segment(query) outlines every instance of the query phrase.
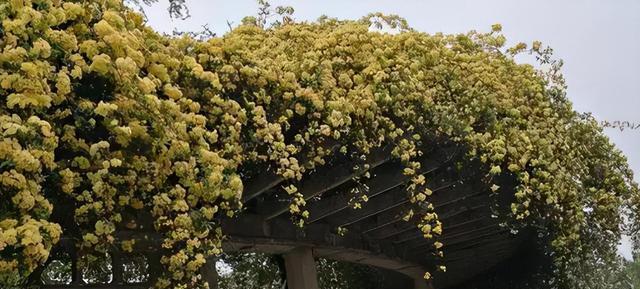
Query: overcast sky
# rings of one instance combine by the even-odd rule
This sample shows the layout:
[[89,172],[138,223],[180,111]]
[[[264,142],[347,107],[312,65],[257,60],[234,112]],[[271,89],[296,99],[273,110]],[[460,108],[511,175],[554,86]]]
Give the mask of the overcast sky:
[[[407,19],[411,27],[426,32],[464,33],[470,30],[489,31],[491,24],[500,23],[503,27],[503,32],[511,43],[539,40],[554,48],[556,56],[565,60],[564,72],[568,85],[568,96],[573,101],[575,110],[592,112],[597,119],[612,121],[625,120],[640,126],[640,13],[640,0],[622,0],[609,1],[581,0],[562,1],[552,0],[524,1],[502,0],[461,0],[455,1],[427,0],[386,0],[378,1],[362,0],[278,1],[272,0],[271,5],[292,5],[295,9],[295,18],[299,20],[315,20],[322,14],[343,19],[357,19],[371,12],[380,12],[399,15]],[[216,0],[187,0],[191,16],[186,20],[169,20],[166,0],[160,0],[159,4],[146,9],[150,25],[160,31],[169,33],[175,29],[182,31],[199,31],[205,23],[220,36],[229,30],[227,21],[237,25],[244,16],[255,15],[258,7],[255,0],[220,1]],[[640,130],[628,130],[607,129],[606,132],[615,144],[626,154],[633,169],[640,174]],[[628,258],[631,254],[628,244],[622,244],[621,253]]]

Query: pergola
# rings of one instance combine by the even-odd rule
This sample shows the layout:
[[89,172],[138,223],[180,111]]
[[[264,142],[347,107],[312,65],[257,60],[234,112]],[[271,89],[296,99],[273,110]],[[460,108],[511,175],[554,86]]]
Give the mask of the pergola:
[[[443,244],[444,259],[435,256],[431,242],[425,240],[414,222],[403,221],[403,216],[411,209],[420,209],[410,202],[405,189],[408,178],[402,172],[402,165],[391,157],[389,150],[385,147],[375,150],[366,158],[371,178],[355,181],[365,170],[354,170],[354,160],[338,159],[305,175],[298,187],[306,199],[310,216],[302,230],[292,223],[288,208],[289,202],[279,185],[284,180],[267,167],[254,170],[255,174],[245,176],[243,197],[244,209],[237,217],[221,219],[222,229],[229,237],[223,245],[226,252],[242,251],[282,254],[285,260],[288,289],[318,289],[314,258],[324,258],[374,266],[385,269],[393,283],[388,288],[453,288],[488,272],[499,264],[507,264],[524,249],[523,242],[530,239],[531,234],[524,232],[517,234],[502,224],[506,220],[499,215],[512,202],[513,194],[493,194],[479,161],[469,161],[462,146],[446,141],[437,141],[424,148],[426,156],[421,159],[422,168],[420,172],[427,178],[436,212],[443,223],[443,233],[440,239]],[[123,230],[116,233],[117,238],[136,239],[136,251],[144,255],[148,264],[149,277],[129,284],[122,276],[126,255],[117,248],[110,252],[113,277],[107,284],[85,284],[76,257],[72,257],[72,280],[70,284],[43,284],[43,288],[55,289],[72,288],[147,288],[160,268],[161,237],[151,230],[151,216],[136,215],[131,218],[141,225],[138,230]],[[352,208],[348,191],[356,186],[367,186],[368,201],[359,209]],[[63,239],[54,252],[64,252],[72,256],[79,256],[72,236]],[[434,283],[424,280],[423,273],[442,263],[446,266],[448,272],[436,274]],[[62,223],[72,223],[69,211],[58,205],[53,217]],[[504,174],[490,182],[511,189],[515,183],[514,177]],[[214,285],[217,275],[212,264],[202,274]],[[347,229],[346,233],[338,235],[336,228]],[[38,274],[34,274],[34,282],[39,282]]]

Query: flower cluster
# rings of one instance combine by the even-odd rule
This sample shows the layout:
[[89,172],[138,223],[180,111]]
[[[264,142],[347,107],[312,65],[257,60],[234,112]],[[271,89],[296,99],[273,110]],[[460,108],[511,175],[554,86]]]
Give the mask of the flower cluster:
[[22,276],[27,275],[46,260],[53,245],[59,240],[61,233],[60,225],[47,221],[52,211],[52,205],[43,194],[42,185],[47,173],[56,167],[53,152],[57,145],[58,140],[49,124],[35,116],[24,119],[14,113],[13,115],[0,115],[0,166],[1,209],[0,214],[0,251],[2,257],[0,261],[0,284],[17,284]]

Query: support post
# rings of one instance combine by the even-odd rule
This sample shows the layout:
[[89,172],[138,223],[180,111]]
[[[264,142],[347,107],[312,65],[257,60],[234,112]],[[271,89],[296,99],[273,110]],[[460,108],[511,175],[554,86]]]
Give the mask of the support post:
[[113,278],[111,284],[117,285],[121,285],[124,284],[123,275],[123,256],[122,252],[118,249],[111,251],[111,256],[112,274]]
[[217,258],[213,257],[211,257],[206,259],[206,263],[200,270],[200,272],[203,278],[208,284],[210,289],[217,289],[218,287],[218,274],[216,268],[216,264]]
[[317,278],[316,266],[311,248],[300,247],[295,249],[284,255],[286,271],[288,289],[319,289]]

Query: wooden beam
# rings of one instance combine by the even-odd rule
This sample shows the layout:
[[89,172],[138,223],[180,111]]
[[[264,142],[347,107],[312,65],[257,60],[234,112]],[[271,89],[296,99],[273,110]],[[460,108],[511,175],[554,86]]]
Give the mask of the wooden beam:
[[[468,231],[470,227],[473,228],[478,226],[486,222],[486,218],[479,218],[477,219],[469,218],[469,221],[464,221],[465,225],[457,226],[453,229],[443,229],[441,241],[445,238],[450,234],[458,234],[462,232]],[[392,241],[394,245],[400,245],[407,242],[418,243],[425,242],[423,234],[413,225],[414,231],[410,231],[405,233],[401,235],[396,236]],[[448,220],[452,218],[445,218],[444,221],[450,223]],[[481,210],[483,208],[477,208]],[[406,244],[402,246],[407,246]],[[443,224],[443,228],[445,227]]]
[[477,254],[477,252],[481,252],[494,253],[503,250],[507,249],[511,250],[516,248],[521,242],[520,238],[515,237],[511,238],[507,237],[507,238],[502,237],[497,239],[495,238],[480,241],[463,248],[459,248],[455,250],[449,250],[445,252],[445,263],[455,262],[456,260],[473,259],[473,255]]
[[[440,239],[436,239],[448,245],[458,241],[462,236],[469,235],[464,232],[473,231],[470,233],[476,233],[475,228],[481,227],[489,224],[493,224],[493,228],[499,228],[496,220],[489,217],[490,209],[485,205],[479,205],[475,207],[465,207],[458,211],[454,212],[449,216],[443,216],[443,234]],[[435,252],[432,248],[433,240],[428,240],[424,239],[423,234],[417,229],[396,238],[393,243],[398,248],[409,248],[409,250],[417,250],[421,252],[425,249],[430,252]],[[453,229],[446,229],[449,224],[454,225]],[[447,234],[456,235],[453,239]]]
[[[468,180],[466,179],[460,179],[449,171],[448,176],[443,171],[439,178],[444,179],[457,179],[461,182],[453,188],[440,193],[434,193],[429,199],[437,209],[437,213],[441,214],[449,209],[449,207],[458,205],[462,202],[466,202],[471,199],[474,200],[480,196],[485,195],[489,195],[482,189],[486,186],[481,180],[475,179]],[[400,222],[402,217],[406,214],[411,207],[408,203],[406,206],[393,209],[377,215],[375,218],[371,218],[360,224],[359,229],[361,232],[369,234],[377,234],[376,230],[390,231]],[[428,179],[429,182],[439,179],[436,177]],[[376,202],[375,198],[368,202]],[[344,214],[341,214],[342,218],[345,218]]]
[[[500,240],[504,239],[506,235],[507,236],[511,235],[508,229],[500,228],[500,229],[481,234],[477,234],[465,239],[459,240],[449,243],[444,244],[443,250],[462,247],[465,248],[475,246],[496,238]],[[414,247],[410,248],[410,250],[414,250],[417,252],[430,252],[434,251],[430,243],[424,243]],[[481,242],[472,242],[479,240]]]
[[[424,239],[423,235],[418,229],[415,223],[411,222],[412,223],[407,223],[406,229],[398,230],[397,232],[393,232],[386,235],[379,236],[378,239],[388,239],[393,237],[392,241],[394,245],[398,245],[409,241],[418,240],[423,241]],[[479,210],[487,207],[484,205],[479,205],[474,207],[465,207],[460,210],[449,212],[448,214],[444,214],[440,216],[440,220],[443,224],[443,238],[447,238],[447,234],[451,232],[450,230],[446,230],[446,224],[451,223],[450,220],[462,214],[472,211]],[[471,219],[476,219],[474,218],[468,218]]]
[[418,277],[414,277],[414,284],[413,288],[416,289],[433,289],[432,283],[429,281],[424,279],[424,277],[420,276],[416,276]]
[[274,187],[283,181],[283,177],[277,174],[271,170],[267,170],[263,173],[259,174],[251,179],[252,180],[247,181],[244,187],[244,191],[242,197],[242,202],[245,203],[260,195],[270,189]]
[[[273,188],[283,181],[284,181],[284,178],[276,173],[272,168],[265,168],[262,172],[245,181],[243,194],[242,197],[242,202],[245,203],[255,198],[265,192]],[[340,146],[335,140],[331,139],[329,140],[325,140],[320,146],[327,148],[327,150],[334,152],[338,150]],[[300,165],[303,165],[309,161],[309,159],[306,154],[307,151],[300,153],[296,156]]]
[[[368,198],[372,198],[404,184],[411,179],[403,174],[404,166],[396,162],[383,165],[373,171],[372,177],[364,182],[369,190],[366,194]],[[306,222],[308,224],[313,223],[348,208],[351,196],[345,192],[337,192],[337,194],[319,200],[308,205],[308,209],[310,217]],[[441,169],[447,164],[451,162],[457,154],[459,148],[455,146],[449,146],[442,149],[435,150],[431,152],[425,157],[420,160],[421,164],[421,169],[417,172],[423,175],[427,175]]]
[[[448,220],[470,210],[470,208],[485,207],[484,203],[487,203],[489,199],[487,194],[483,192],[475,193],[471,195],[465,195],[460,198],[446,202],[436,202],[434,208],[440,219],[443,223],[443,227],[446,228],[446,224],[449,223]],[[402,229],[409,227],[417,229],[414,222],[400,222],[402,218],[395,218],[399,221],[394,221],[395,226],[388,226],[383,229],[379,228],[373,231],[369,230],[368,235],[370,238],[383,239],[389,238],[407,231]],[[455,207],[451,207],[454,205],[458,205]]]
[[207,282],[210,289],[217,289],[218,287],[218,280],[219,278],[218,273],[216,267],[216,257],[210,257],[206,259],[206,262],[202,268],[201,266],[200,273],[203,279]]
[[[350,226],[365,219],[406,204],[410,204],[410,199],[402,186],[387,193],[377,197],[373,203],[371,201],[364,205],[362,209],[353,211],[345,218],[341,218],[342,220],[338,222],[340,227],[345,227]],[[453,190],[459,183],[459,181],[455,181],[451,182],[445,183],[437,187],[432,189],[432,193],[442,192],[448,190]]]
[[[363,167],[355,171],[353,169],[355,164],[351,162],[340,164],[336,166],[330,167],[325,166],[305,176],[298,187],[298,191],[302,194],[305,200],[308,200],[334,188],[350,180],[354,177],[364,174],[367,170]],[[279,201],[275,201],[270,203],[266,202],[260,205],[261,209],[267,211],[266,220],[271,220],[289,211],[289,202],[284,203]],[[390,147],[375,149],[368,157],[365,163],[369,165],[369,170],[379,166],[391,159],[390,151]]]

